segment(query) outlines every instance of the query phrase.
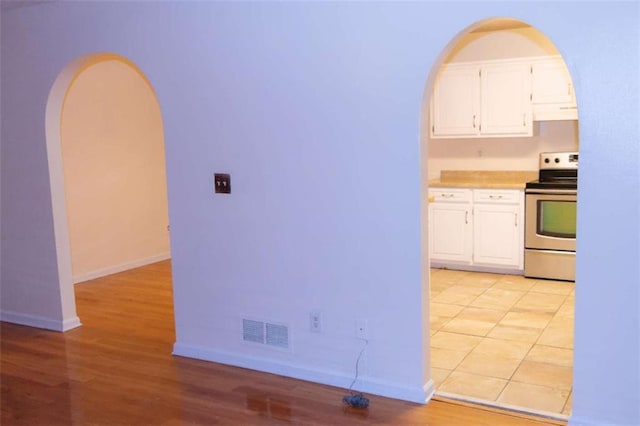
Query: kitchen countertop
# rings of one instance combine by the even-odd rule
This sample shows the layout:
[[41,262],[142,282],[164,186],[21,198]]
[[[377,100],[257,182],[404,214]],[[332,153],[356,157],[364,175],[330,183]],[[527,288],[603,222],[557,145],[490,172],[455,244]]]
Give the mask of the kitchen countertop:
[[524,189],[527,182],[538,179],[538,171],[480,171],[458,170],[442,170],[439,179],[433,179],[429,180],[429,187],[433,188],[444,187],[476,188],[499,189]]

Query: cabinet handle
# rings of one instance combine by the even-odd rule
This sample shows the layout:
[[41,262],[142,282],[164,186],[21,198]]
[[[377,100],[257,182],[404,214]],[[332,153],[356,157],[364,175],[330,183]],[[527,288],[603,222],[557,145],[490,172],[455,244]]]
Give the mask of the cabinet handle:
[[468,224],[468,211],[465,211],[465,224]]
[[518,225],[518,215],[516,212],[514,215],[515,217],[514,226],[517,227]]
[[443,193],[442,195],[441,193],[441,197],[446,198],[450,198],[454,197],[454,194],[450,193],[447,194]]
[[473,127],[475,130],[476,126],[476,116],[474,113],[473,118]]
[[527,127],[526,126],[526,113],[524,113],[523,116],[523,126]]
[[501,199],[504,197],[501,195],[489,195],[489,198],[492,199]]

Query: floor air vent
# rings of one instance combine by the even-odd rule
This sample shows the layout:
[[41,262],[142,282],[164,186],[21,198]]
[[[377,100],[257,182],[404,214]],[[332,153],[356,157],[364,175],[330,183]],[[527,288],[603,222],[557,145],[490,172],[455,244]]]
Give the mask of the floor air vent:
[[287,326],[279,324],[266,323],[261,321],[247,319],[243,319],[243,340],[245,341],[264,344],[285,349],[289,349],[289,335]]

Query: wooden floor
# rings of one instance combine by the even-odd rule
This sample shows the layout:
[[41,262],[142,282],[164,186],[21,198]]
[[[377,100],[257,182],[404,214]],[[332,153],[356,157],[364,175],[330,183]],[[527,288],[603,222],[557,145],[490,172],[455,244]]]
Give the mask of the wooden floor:
[[77,310],[83,326],[63,334],[5,323],[1,323],[1,424],[38,426],[73,425],[249,425],[263,424],[340,425],[375,424],[386,425],[556,425],[565,423],[480,407],[439,400],[422,405],[368,395],[371,401],[369,409],[353,409],[341,403],[346,390],[243,369],[171,355],[174,338],[170,261],[166,261],[76,285]]

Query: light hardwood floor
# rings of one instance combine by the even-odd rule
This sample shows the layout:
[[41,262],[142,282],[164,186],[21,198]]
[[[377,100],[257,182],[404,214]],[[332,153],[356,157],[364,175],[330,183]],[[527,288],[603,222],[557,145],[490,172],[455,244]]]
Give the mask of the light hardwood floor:
[[1,425],[55,426],[60,425],[246,425],[267,424],[328,425],[380,424],[389,425],[557,425],[562,422],[445,400],[432,400],[427,406],[367,395],[371,401],[369,409],[352,409],[341,404],[346,390],[253,371],[171,355],[174,336],[170,263],[166,261],[76,285],[77,307],[83,326],[65,333],[58,333],[5,323],[1,323]]

